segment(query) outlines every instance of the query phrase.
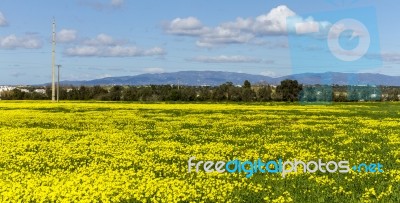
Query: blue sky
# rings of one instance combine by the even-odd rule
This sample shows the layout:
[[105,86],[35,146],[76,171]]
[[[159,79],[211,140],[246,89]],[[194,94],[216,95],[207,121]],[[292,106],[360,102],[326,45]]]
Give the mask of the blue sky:
[[[301,1],[293,0],[251,0],[247,1],[209,0],[130,1],[126,0],[69,0],[51,1],[5,0],[0,2],[0,84],[36,84],[49,82],[51,78],[51,24],[54,16],[57,24],[57,36],[56,63],[62,65],[62,80],[86,80],[112,76],[122,76],[149,73],[201,70],[227,71],[266,75],[274,77],[296,73],[337,71],[346,72],[371,72],[392,75],[400,75],[400,30],[395,21],[400,18],[399,5],[394,1],[355,0],[351,1],[335,0],[305,0]],[[342,19],[355,19],[364,26],[358,26],[350,21],[339,21]],[[363,51],[361,44],[369,44]],[[331,48],[336,41],[338,46]]]

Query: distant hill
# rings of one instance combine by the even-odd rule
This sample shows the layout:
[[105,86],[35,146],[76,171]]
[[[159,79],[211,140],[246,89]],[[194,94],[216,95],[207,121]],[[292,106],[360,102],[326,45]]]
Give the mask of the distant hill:
[[309,73],[297,74],[274,78],[267,76],[242,73],[217,71],[182,71],[180,72],[144,74],[133,76],[111,77],[85,81],[62,81],[62,85],[73,85],[77,86],[82,85],[148,85],[152,84],[156,85],[165,84],[174,84],[189,85],[193,85],[197,86],[204,85],[216,86],[229,81],[235,84],[243,84],[243,80],[248,80],[252,83],[265,82],[271,84],[278,84],[285,79],[295,79],[304,84],[315,84],[362,85],[377,85],[400,86],[400,76],[389,76],[381,74],[365,73],[338,73],[334,72],[318,73]]

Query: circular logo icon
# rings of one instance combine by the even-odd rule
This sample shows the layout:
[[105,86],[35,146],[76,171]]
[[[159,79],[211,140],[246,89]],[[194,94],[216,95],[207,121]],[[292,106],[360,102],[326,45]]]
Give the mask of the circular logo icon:
[[[332,54],[337,58],[343,61],[354,61],[358,60],[366,54],[369,48],[370,44],[370,35],[367,29],[364,24],[357,20],[353,19],[342,19],[334,24],[330,29],[328,35],[328,46]],[[358,45],[352,49],[345,49],[341,46],[340,41],[341,37],[345,37],[349,40],[354,40],[355,37],[359,39]],[[351,35],[345,33],[345,31],[350,31]]]

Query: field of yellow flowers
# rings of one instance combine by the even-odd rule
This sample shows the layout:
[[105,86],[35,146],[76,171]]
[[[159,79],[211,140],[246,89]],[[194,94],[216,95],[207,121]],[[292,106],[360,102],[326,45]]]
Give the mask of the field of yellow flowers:
[[[48,102],[24,102],[0,101],[0,202],[206,202],[400,202],[400,103],[355,103],[318,106],[277,103],[251,104],[147,104],[135,103],[67,102],[56,104]],[[350,163],[379,162],[384,166],[383,173],[354,172],[325,174],[321,173],[290,173],[284,179],[280,174],[256,173],[248,179],[244,173],[222,173],[188,172],[188,159],[193,155],[199,160],[246,160],[300,159],[306,161],[318,159],[339,161],[347,159]]]

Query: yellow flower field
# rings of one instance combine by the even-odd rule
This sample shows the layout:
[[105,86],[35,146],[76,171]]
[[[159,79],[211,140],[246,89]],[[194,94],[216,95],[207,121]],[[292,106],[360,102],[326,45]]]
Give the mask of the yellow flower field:
[[[9,102],[0,101],[0,202],[7,202],[400,202],[400,103],[355,103],[318,106],[277,103],[255,104],[248,103],[230,104],[152,104],[130,103],[74,102],[55,104],[48,102]],[[257,173],[246,179],[246,173],[188,172],[188,159],[193,156],[198,160],[227,161],[235,159],[244,160],[276,160],[280,158],[284,160],[347,160],[352,164],[381,162],[384,172],[380,173],[357,172],[352,170],[348,173],[290,173],[284,178],[279,174]]]

